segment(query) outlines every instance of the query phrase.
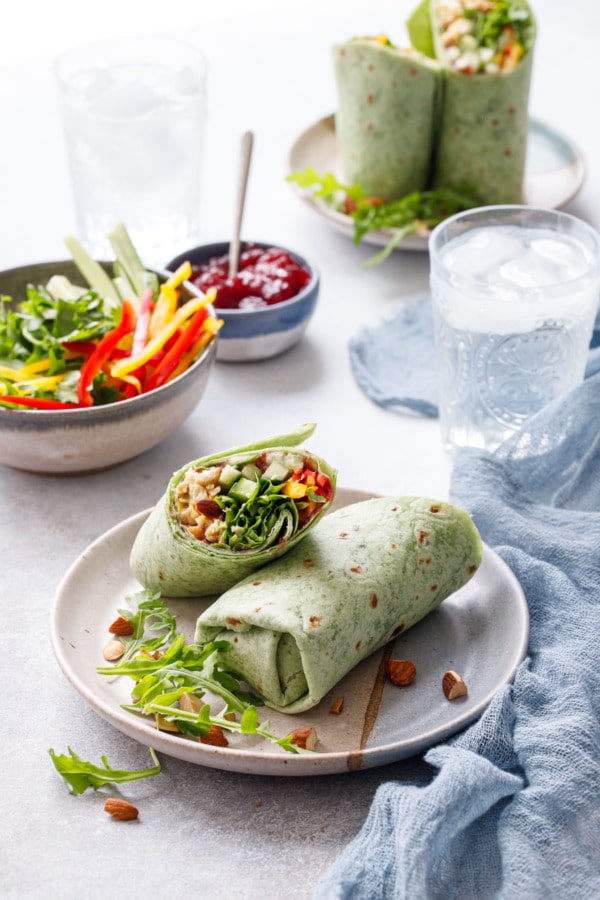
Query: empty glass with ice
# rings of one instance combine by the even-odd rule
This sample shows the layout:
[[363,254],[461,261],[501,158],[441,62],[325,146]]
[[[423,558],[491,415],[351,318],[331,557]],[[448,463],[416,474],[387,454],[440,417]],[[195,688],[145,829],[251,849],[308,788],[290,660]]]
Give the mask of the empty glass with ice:
[[124,222],[145,264],[162,264],[186,246],[192,246],[198,237],[200,205],[202,148],[206,114],[205,91],[206,66],[203,54],[195,46],[165,37],[140,36],[104,40],[65,52],[57,58],[56,70],[79,235],[89,252],[102,259],[110,249],[105,237],[119,220]]
[[429,238],[430,276],[439,371],[441,435],[446,448],[464,445],[493,450],[547,403],[569,391],[583,381],[590,340],[600,296],[600,235],[583,221],[562,212],[518,206],[495,206],[476,209],[453,216],[436,227]]

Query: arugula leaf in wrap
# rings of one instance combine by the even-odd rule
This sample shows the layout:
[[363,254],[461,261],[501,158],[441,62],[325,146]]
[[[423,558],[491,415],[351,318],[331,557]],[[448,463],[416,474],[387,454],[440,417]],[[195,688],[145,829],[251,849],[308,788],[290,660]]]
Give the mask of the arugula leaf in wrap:
[[439,64],[414,49],[403,50],[395,47],[385,38],[356,38],[333,48],[334,67],[338,96],[338,109],[336,115],[336,134],[345,178],[359,183],[367,195],[393,200],[425,188],[428,182],[435,124],[438,113],[440,81]]
[[336,473],[325,460],[297,445],[315,431],[315,425],[308,424],[291,433],[270,438],[192,461],[172,475],[165,492],[136,536],[130,558],[131,571],[144,587],[170,597],[199,597],[213,595],[226,590],[245,576],[288,551],[311,529],[330,506],[335,494]]
[[317,705],[327,692],[363,659],[423,618],[474,576],[482,560],[481,539],[468,513],[446,502],[416,497],[384,497],[360,502],[331,513],[292,551],[226,592],[198,617],[195,640],[201,644],[214,640],[228,640],[231,648],[223,655],[222,664],[240,676],[263,697],[268,706],[286,713],[300,713]]
[[453,189],[473,197],[483,205],[522,203],[528,129],[528,103],[536,29],[535,19],[526,0],[424,0],[408,20],[407,27],[413,45],[424,53],[435,57],[443,69],[444,93],[439,131],[436,142],[432,183],[433,188]]

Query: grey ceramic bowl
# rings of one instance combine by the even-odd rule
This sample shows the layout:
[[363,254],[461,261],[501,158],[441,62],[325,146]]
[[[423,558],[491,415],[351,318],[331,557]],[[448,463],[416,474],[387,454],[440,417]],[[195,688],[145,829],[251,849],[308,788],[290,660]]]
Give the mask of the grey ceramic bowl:
[[[235,362],[256,361],[272,357],[286,351],[299,341],[307,327],[316,305],[320,282],[318,270],[314,265],[297,253],[279,244],[251,241],[255,245],[264,249],[274,246],[284,250],[311,274],[310,281],[297,295],[287,300],[260,309],[248,310],[216,308],[215,312],[224,323],[219,333],[217,356],[219,360]],[[194,266],[203,264],[211,258],[228,254],[229,242],[218,242],[198,246],[180,254],[166,265],[166,270],[175,271],[179,265],[187,260]]]
[[[215,358],[218,340],[214,340],[188,370],[177,378],[154,391],[104,406],[69,410],[25,410],[0,408],[0,464],[17,469],[46,474],[74,474],[100,470],[124,462],[155,446],[177,429],[192,412],[202,397]],[[64,274],[76,283],[81,283],[81,276],[71,261],[59,261],[24,266],[0,272],[0,294],[8,294],[17,300],[24,297],[27,283],[45,284],[53,274]],[[191,294],[190,285],[184,289]]]

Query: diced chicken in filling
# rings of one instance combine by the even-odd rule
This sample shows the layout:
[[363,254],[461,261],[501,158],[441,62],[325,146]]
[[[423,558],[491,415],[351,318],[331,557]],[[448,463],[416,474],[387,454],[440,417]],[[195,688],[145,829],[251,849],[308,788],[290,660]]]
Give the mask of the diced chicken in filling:
[[504,73],[513,70],[528,50],[533,27],[532,17],[527,7],[516,0],[439,0],[436,9],[437,23],[447,59],[452,68],[464,74],[487,73]]
[[289,538],[300,527],[304,527],[333,496],[333,486],[330,477],[321,472],[317,462],[293,451],[272,450],[260,453],[250,461],[246,457],[242,463],[233,458],[206,468],[189,468],[175,489],[172,510],[173,515],[187,532],[200,541],[237,550],[257,549],[263,541],[266,546]]

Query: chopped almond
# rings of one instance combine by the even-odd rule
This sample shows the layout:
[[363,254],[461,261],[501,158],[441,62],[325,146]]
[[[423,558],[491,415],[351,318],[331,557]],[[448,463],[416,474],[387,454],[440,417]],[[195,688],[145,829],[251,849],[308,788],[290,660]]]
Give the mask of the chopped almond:
[[134,631],[134,628],[131,622],[123,616],[118,616],[111,624],[108,629],[111,634],[122,636],[132,635]]
[[228,740],[222,728],[214,724],[209,726],[208,733],[199,737],[200,743],[216,746],[225,747],[229,745]]
[[395,685],[402,686],[406,686],[412,683],[417,674],[415,664],[410,660],[404,660],[388,659],[385,664],[386,673],[390,679]]
[[119,659],[124,655],[126,648],[122,642],[117,640],[111,640],[104,646],[103,655],[106,660],[110,662],[113,662]]
[[452,670],[450,670],[444,673],[442,681],[442,686],[444,694],[448,700],[453,700],[461,696],[465,696],[468,692],[467,685],[459,674]]
[[312,727],[305,727],[293,730],[288,736],[291,737],[291,744],[302,749],[314,750],[318,741],[316,729]]
[[342,713],[344,705],[344,698],[343,696],[336,699],[330,708],[330,714],[338,715]]

